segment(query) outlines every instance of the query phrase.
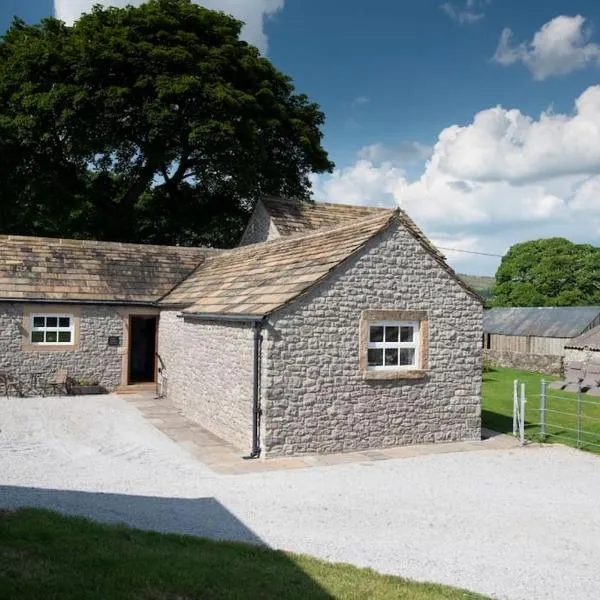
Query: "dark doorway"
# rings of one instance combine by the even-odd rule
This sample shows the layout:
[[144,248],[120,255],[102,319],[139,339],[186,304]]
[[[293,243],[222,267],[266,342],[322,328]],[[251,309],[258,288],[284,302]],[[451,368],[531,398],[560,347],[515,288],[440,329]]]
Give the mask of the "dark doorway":
[[155,382],[156,365],[155,364],[157,324],[157,316],[140,315],[130,316],[129,331],[129,363],[128,384]]

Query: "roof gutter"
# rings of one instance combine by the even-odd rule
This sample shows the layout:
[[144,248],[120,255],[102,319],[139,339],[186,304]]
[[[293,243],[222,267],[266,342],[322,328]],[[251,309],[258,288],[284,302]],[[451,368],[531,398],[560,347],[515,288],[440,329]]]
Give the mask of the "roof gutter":
[[250,452],[248,456],[242,457],[245,459],[255,459],[259,458],[261,453],[260,440],[260,423],[262,412],[260,397],[261,366],[262,360],[262,340],[263,342],[262,329],[266,317],[262,315],[239,315],[207,313],[181,313],[176,316],[183,318],[187,317],[207,321],[232,322],[241,322],[252,323],[253,337],[253,364],[252,387],[252,444]]
[[181,318],[192,318],[200,320],[215,321],[251,322],[253,323],[263,321],[265,317],[264,315],[234,314],[208,313],[181,313],[176,315]]

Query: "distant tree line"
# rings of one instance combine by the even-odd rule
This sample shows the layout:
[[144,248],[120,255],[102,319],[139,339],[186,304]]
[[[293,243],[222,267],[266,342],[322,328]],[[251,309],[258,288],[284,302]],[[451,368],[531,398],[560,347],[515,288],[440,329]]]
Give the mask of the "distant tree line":
[[557,237],[547,239],[535,240],[513,245],[503,258],[496,274],[496,283],[492,290],[492,305],[501,307],[512,306],[573,306],[600,305],[600,248],[587,244],[576,244],[566,239]]

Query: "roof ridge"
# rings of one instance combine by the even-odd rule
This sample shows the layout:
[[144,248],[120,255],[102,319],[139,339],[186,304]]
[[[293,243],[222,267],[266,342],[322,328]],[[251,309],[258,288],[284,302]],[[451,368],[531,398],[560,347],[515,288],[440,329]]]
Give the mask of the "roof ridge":
[[261,199],[263,202],[270,203],[279,203],[294,206],[301,206],[306,205],[315,207],[321,205],[332,207],[349,208],[363,210],[392,212],[397,209],[376,206],[360,205],[336,202],[327,202],[314,199],[310,201],[291,198],[290,199],[273,197],[266,197]]

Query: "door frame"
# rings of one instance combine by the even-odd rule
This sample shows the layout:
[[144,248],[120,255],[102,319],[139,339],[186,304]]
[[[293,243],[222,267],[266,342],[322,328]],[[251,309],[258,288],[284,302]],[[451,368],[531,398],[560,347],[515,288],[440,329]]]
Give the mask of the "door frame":
[[127,349],[127,361],[128,365],[127,378],[127,385],[135,385],[141,382],[131,382],[130,378],[131,376],[129,369],[132,349],[132,337],[131,333],[132,329],[132,322],[134,318],[138,318],[153,319],[155,323],[155,332],[154,339],[155,346],[153,360],[153,367],[152,369],[153,377],[151,381],[145,381],[141,383],[156,384],[158,375],[156,354],[158,350],[158,315],[152,314],[130,314],[128,318],[128,339],[129,341]]
[[[123,328],[122,326],[123,338],[123,342],[121,346],[122,363],[121,368],[121,386],[123,387],[136,384],[129,384],[129,378],[130,335],[131,319],[132,316],[139,316],[156,317],[156,334],[155,349],[158,353],[160,318],[160,309],[151,307],[125,307],[119,310],[122,318]],[[155,355],[154,376],[154,383],[156,383],[158,376],[157,361]]]

